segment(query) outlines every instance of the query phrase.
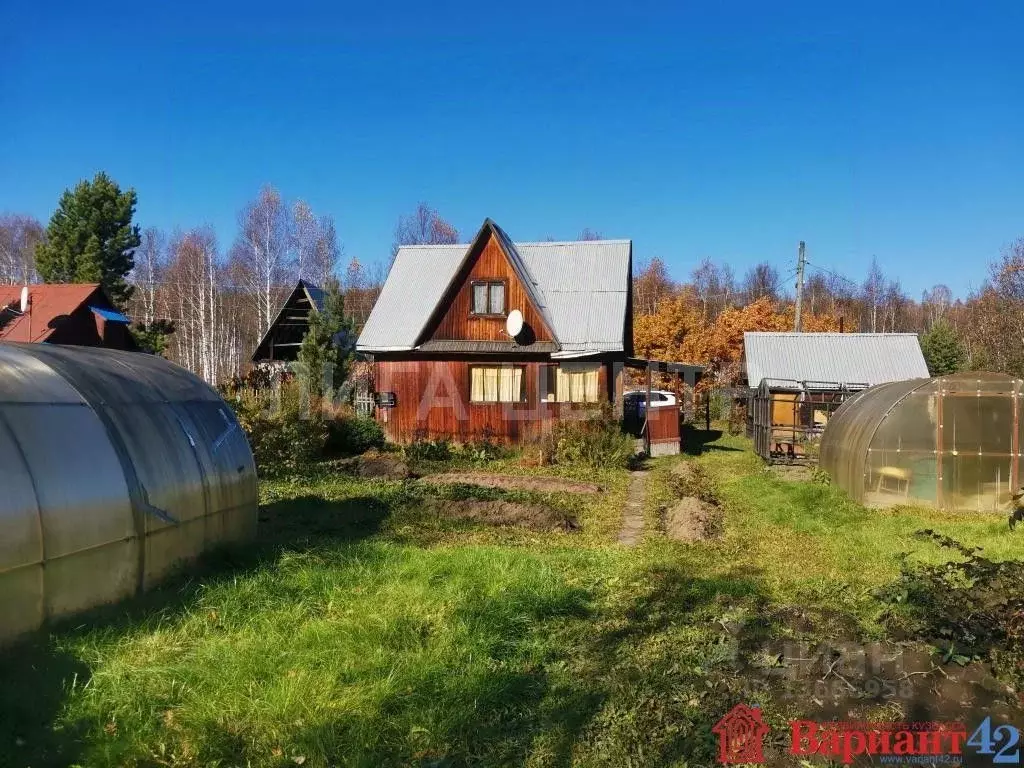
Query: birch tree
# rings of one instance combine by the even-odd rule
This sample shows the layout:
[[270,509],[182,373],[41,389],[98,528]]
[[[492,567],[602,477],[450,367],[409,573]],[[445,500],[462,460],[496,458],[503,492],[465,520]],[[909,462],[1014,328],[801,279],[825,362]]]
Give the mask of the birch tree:
[[339,260],[342,255],[342,249],[339,243],[333,218],[325,214],[317,220],[316,237],[309,264],[308,272],[311,280],[317,285],[323,287],[336,278],[336,272]]
[[712,321],[723,311],[731,305],[736,293],[733,274],[731,268],[727,265],[719,266],[706,257],[691,274],[692,282],[695,291],[702,308],[702,316],[707,321]]
[[456,228],[440,216],[437,210],[432,208],[426,202],[421,202],[414,213],[408,216],[400,216],[396,227],[391,256],[393,260],[401,246],[406,245],[429,244],[453,244],[458,242],[459,234]]
[[640,266],[634,277],[633,284],[633,307],[635,315],[650,315],[656,312],[660,303],[675,294],[678,288],[671,278],[665,263],[661,258],[655,257],[648,262]]
[[309,272],[316,246],[317,238],[318,224],[311,208],[305,201],[299,200],[292,206],[292,217],[290,234],[295,263],[295,270],[299,279],[304,279],[319,285],[316,281],[311,278]]
[[136,250],[134,256],[134,267],[129,280],[134,285],[133,298],[137,305],[142,323],[148,326],[157,318],[158,283],[163,279],[167,266],[167,238],[160,230],[150,227],[142,232],[140,245]]
[[863,283],[861,292],[862,310],[864,315],[862,326],[867,330],[874,333],[879,331],[879,315],[882,308],[886,283],[885,278],[876,258],[873,257],[868,275]]
[[292,208],[292,244],[298,277],[323,288],[334,276],[340,253],[340,249],[333,219],[329,216],[316,217],[308,204],[300,199]]
[[290,216],[279,192],[272,185],[266,185],[256,198],[244,207],[238,217],[239,233],[232,251],[232,257],[239,265],[238,275],[242,281],[242,286],[250,297],[257,322],[257,335],[262,336],[269,329],[278,308],[280,286],[292,281],[295,276],[295,265],[291,253]]
[[923,318],[924,329],[927,330],[944,318],[947,313],[953,305],[953,299],[952,292],[948,286],[942,284],[938,284],[923,292],[921,303],[921,307]]
[[35,247],[44,240],[44,230],[42,224],[31,216],[12,214],[5,214],[0,217],[0,283],[11,284],[25,284],[36,282],[38,278],[35,265]]
[[751,304],[761,298],[767,298],[772,301],[778,300],[779,294],[778,287],[779,275],[777,270],[766,262],[761,262],[748,270],[744,278],[742,291],[747,304]]
[[177,303],[178,319],[176,336],[178,351],[188,367],[210,383],[216,383],[220,375],[223,344],[222,328],[219,324],[220,294],[220,266],[218,262],[216,238],[211,228],[204,227],[191,231],[177,239],[173,247],[173,260],[169,270],[170,283]]

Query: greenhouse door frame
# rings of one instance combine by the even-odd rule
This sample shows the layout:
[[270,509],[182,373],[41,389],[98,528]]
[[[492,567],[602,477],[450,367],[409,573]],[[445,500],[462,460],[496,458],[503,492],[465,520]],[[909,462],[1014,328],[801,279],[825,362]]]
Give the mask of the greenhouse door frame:
[[[943,457],[948,454],[956,456],[956,451],[946,451],[944,447],[944,401],[947,397],[958,398],[975,398],[983,396],[979,392],[961,391],[948,391],[941,389],[934,393],[936,405],[936,506],[943,510],[945,500],[943,490]],[[1020,383],[1016,382],[1012,388],[1012,417],[1010,461],[1010,486],[1012,491],[1020,488],[1020,475],[1019,471],[1020,453],[1019,426],[1020,422],[1019,401],[1021,394]],[[994,397],[999,395],[993,392],[984,395]]]

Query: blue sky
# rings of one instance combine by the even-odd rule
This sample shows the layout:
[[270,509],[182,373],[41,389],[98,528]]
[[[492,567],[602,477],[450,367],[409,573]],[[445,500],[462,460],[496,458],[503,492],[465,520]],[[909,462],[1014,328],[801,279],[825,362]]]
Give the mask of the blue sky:
[[490,215],[516,239],[572,238],[585,227],[633,240],[637,260],[661,256],[680,279],[704,256],[729,262],[738,273],[761,259],[790,272],[799,240],[806,240],[810,261],[861,280],[873,254],[912,296],[941,281],[961,296],[984,279],[986,264],[1024,230],[1024,3],[677,3],[525,2],[493,4],[440,2],[223,4],[186,0],[176,3],[3,4],[0,16],[0,209],[49,217],[62,189],[102,168],[139,193],[138,222],[167,229],[212,223],[226,251],[234,237],[236,212],[266,181],[334,216],[346,253],[368,262],[387,258],[397,217],[426,199],[468,236]]

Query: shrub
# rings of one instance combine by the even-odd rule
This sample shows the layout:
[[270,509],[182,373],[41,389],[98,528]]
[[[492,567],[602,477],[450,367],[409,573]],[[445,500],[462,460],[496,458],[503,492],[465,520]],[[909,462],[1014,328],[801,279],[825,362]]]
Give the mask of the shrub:
[[507,448],[494,440],[490,435],[486,435],[479,439],[464,443],[458,448],[457,458],[477,464],[489,462],[507,456],[509,452]]
[[373,448],[383,448],[385,441],[384,432],[379,424],[373,419],[365,416],[353,415],[339,415],[327,421],[328,436],[325,448],[325,452],[331,455],[352,455],[361,454]]
[[734,403],[730,409],[728,430],[730,435],[736,436],[745,433],[747,420],[747,408],[745,404],[740,404]]
[[944,651],[944,660],[964,664],[977,658],[992,663],[998,673],[1019,686],[1024,684],[1024,562],[1011,560],[998,562],[982,557],[980,548],[968,547],[949,537],[931,530],[923,530],[919,535],[956,554],[960,559],[936,565],[912,565],[904,557],[901,578],[878,596],[906,609],[917,633],[921,638],[937,645]]
[[708,393],[710,417],[713,421],[718,421],[722,419],[724,415],[728,404],[725,395],[718,391]]
[[446,461],[452,458],[452,447],[450,442],[443,438],[435,440],[428,440],[418,437],[403,449],[405,457],[408,461]]
[[623,431],[619,420],[614,417],[610,406],[606,405],[596,414],[589,418],[558,421],[542,442],[542,451],[545,462],[599,467],[606,466],[627,467],[635,454],[635,440]]
[[293,384],[282,385],[279,408],[265,402],[255,395],[245,394],[229,401],[247,437],[259,470],[261,474],[270,476],[299,469],[321,457],[329,435],[324,419],[317,413],[306,413],[303,408],[300,394]]

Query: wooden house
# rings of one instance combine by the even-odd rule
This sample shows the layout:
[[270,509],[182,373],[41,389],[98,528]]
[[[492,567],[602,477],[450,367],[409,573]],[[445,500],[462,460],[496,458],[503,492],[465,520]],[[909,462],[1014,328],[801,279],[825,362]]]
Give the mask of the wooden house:
[[22,285],[0,285],[0,341],[43,343],[63,345],[90,346],[133,351],[139,349],[129,330],[130,319],[117,309],[99,284],[34,284],[28,286],[28,302],[23,312],[21,304]]
[[624,366],[646,364],[633,358],[632,243],[628,240],[515,243],[489,218],[470,244],[409,246],[400,248],[380,296],[358,340],[356,350],[373,358],[378,417],[389,439],[404,443],[420,438],[444,438],[465,441],[486,437],[511,442],[527,441],[540,435],[552,422],[609,404],[621,410]]
[[310,313],[322,310],[324,290],[304,280],[299,280],[254,351],[251,359],[252,363],[283,363],[295,361],[303,338],[308,330]]

